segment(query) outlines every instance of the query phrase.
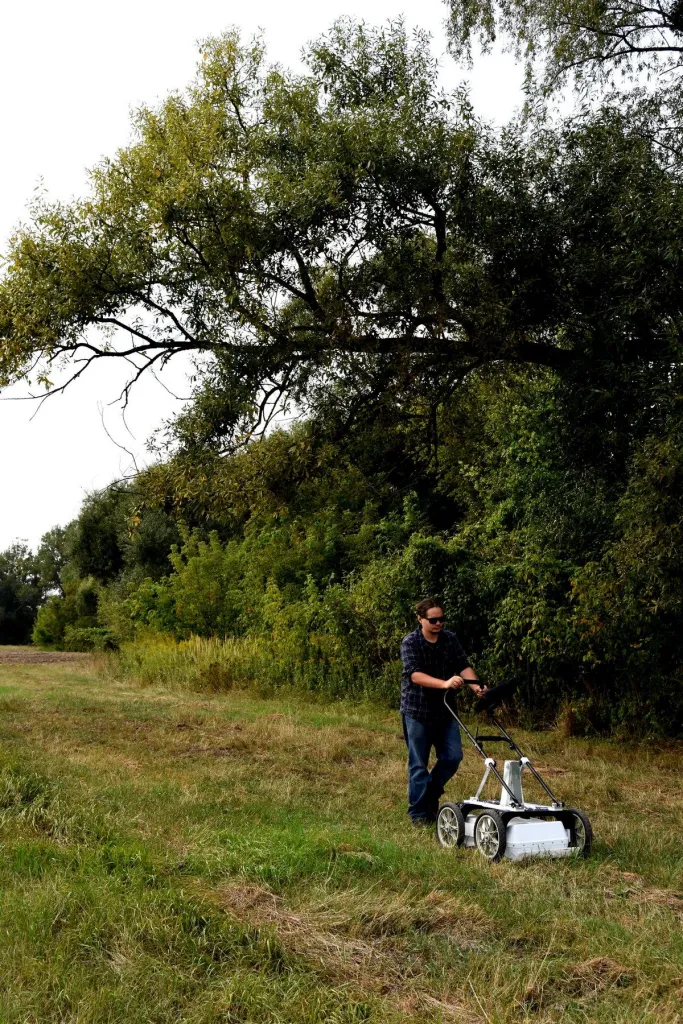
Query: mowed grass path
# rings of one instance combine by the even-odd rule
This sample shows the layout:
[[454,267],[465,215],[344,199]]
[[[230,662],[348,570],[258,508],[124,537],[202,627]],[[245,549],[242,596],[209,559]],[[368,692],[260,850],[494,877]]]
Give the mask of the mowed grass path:
[[[218,695],[167,692],[101,682],[88,662],[75,665],[0,665],[0,1022],[172,1022],[371,1022],[450,1021],[504,1024],[521,1021],[677,1022],[683,1020],[683,803],[680,746],[654,750],[563,738],[553,733],[520,735],[564,798],[590,813],[598,840],[590,860],[487,864],[475,851],[442,851],[430,834],[411,830],[405,818],[405,757],[397,716],[373,709],[266,699],[242,691]],[[449,792],[454,797],[470,796],[481,769],[471,750]]]

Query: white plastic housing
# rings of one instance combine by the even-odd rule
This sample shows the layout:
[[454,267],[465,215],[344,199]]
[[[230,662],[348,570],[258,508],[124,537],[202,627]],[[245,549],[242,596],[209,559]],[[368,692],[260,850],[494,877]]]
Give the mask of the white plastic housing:
[[[525,857],[534,857],[538,856],[557,857],[570,855],[573,851],[569,846],[569,834],[560,821],[545,821],[541,819],[514,817],[507,823],[505,859],[519,860]],[[465,834],[464,847],[474,847],[474,823],[479,812],[468,814],[465,824]]]
[[[506,760],[504,764],[504,770],[503,777],[505,782],[508,787],[515,795],[519,804],[524,804],[524,798],[522,784],[522,765],[520,761],[514,760]],[[512,799],[505,788],[501,786],[501,794],[500,803],[501,807],[510,807],[512,804]]]

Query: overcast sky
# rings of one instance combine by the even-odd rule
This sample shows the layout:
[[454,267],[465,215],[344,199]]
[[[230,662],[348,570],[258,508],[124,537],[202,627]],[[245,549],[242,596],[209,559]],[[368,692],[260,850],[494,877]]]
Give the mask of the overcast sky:
[[[443,55],[444,84],[451,86],[469,78],[476,111],[502,124],[521,102],[521,75],[509,56],[498,54],[477,61],[473,73],[464,73],[445,54],[445,7],[440,0],[333,0],[326,4],[300,1],[253,0],[248,4],[202,0],[174,4],[164,0],[120,0],[116,5],[100,5],[88,0],[34,0],[30,3],[4,6],[0,39],[0,94],[2,98],[3,158],[0,173],[0,251],[4,252],[11,232],[25,216],[26,205],[37,188],[43,188],[51,198],[68,199],[85,191],[88,168],[129,140],[129,111],[186,85],[194,75],[198,41],[236,24],[247,36],[263,28],[270,58],[292,67],[300,62],[301,46],[327,29],[335,18],[346,14],[376,24],[403,13],[409,26],[424,27],[432,33],[435,52]],[[179,399],[186,393],[185,368],[178,364],[164,373],[159,384],[150,379],[136,387],[124,422],[116,400],[126,377],[123,368],[96,366],[62,396],[52,397],[38,409],[15,389],[0,394],[0,551],[19,538],[35,548],[45,530],[74,518],[87,491],[102,487],[131,468],[131,458],[114,443],[125,446],[142,466],[146,461],[145,439],[180,407]]]

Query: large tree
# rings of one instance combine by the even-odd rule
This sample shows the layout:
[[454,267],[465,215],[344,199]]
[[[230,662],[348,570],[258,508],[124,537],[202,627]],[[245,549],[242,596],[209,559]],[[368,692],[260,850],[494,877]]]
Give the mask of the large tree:
[[443,94],[426,38],[407,35],[401,23],[377,31],[342,23],[307,51],[307,72],[297,75],[267,65],[261,45],[242,46],[234,33],[206,44],[196,85],[136,117],[137,140],[94,171],[90,196],[69,205],[38,203],[31,224],[15,234],[0,291],[0,384],[30,373],[47,381],[50,364],[66,361],[74,377],[96,359],[129,359],[132,379],[181,352],[199,357],[201,414],[185,420],[185,429],[215,442],[259,427],[282,401],[336,405],[343,420],[368,401],[434,404],[448,396],[473,366],[502,361],[543,365],[580,377],[610,365],[679,361],[683,284],[679,239],[683,210],[679,189],[642,135],[633,135],[619,113],[596,115],[587,122],[534,131],[512,127],[498,135],[476,120],[464,96]]

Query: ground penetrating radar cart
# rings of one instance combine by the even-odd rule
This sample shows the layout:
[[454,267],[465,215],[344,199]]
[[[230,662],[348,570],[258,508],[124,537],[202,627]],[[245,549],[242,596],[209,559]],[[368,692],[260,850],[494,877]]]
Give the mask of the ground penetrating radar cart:
[[[474,735],[461,720],[448,699],[453,690],[447,690],[444,697],[446,707],[484,760],[485,768],[479,788],[474,796],[459,803],[442,803],[439,809],[436,824],[437,841],[444,847],[475,847],[487,860],[496,861],[504,857],[514,860],[536,856],[557,857],[575,855],[587,857],[591,848],[592,830],[588,817],[580,810],[565,807],[554,795],[539,773],[495,716],[494,712],[516,687],[516,680],[509,680],[488,690],[477,702],[477,712],[487,712],[489,721],[499,732],[495,735],[480,735],[478,728]],[[527,803],[523,797],[522,776],[525,769],[532,774],[548,796],[550,802],[546,804]],[[517,754],[517,760],[505,760],[502,776],[495,760],[485,752],[484,744],[504,742]],[[485,800],[481,797],[490,774],[501,784],[500,800]]]

